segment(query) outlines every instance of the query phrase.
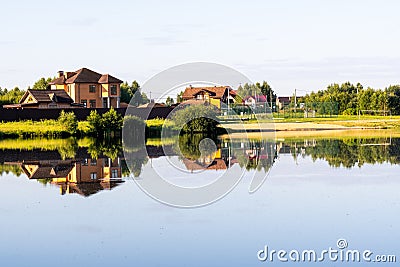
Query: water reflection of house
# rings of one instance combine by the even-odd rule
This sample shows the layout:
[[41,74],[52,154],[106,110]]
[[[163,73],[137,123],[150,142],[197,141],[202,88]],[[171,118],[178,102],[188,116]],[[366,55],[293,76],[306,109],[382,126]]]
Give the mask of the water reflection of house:
[[44,179],[60,187],[61,194],[77,193],[84,196],[89,196],[103,190],[110,190],[119,184],[123,182],[120,177],[122,176],[122,171],[120,159],[111,160],[110,158],[87,159],[78,160],[51,160],[31,161],[19,163],[23,172],[27,175],[29,179]]
[[235,164],[237,160],[230,156],[228,148],[219,148],[213,153],[211,153],[200,156],[199,158],[195,160],[183,159],[183,162],[187,170],[191,171],[191,172],[195,171],[204,170],[225,170]]

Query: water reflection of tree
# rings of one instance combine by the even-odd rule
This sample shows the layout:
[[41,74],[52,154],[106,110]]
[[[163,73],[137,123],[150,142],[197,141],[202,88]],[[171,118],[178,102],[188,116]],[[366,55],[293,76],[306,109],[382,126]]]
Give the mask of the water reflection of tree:
[[75,138],[68,138],[67,140],[67,144],[60,146],[57,147],[57,151],[58,151],[62,159],[64,160],[68,158],[74,158],[78,147],[77,139]]
[[122,149],[122,143],[120,138],[106,138],[102,139],[93,139],[88,148],[88,152],[91,156],[93,159],[97,159],[100,155],[103,155],[113,160],[118,157],[118,154],[121,153]]
[[[208,155],[215,153],[215,148],[219,146],[220,142],[215,135],[205,134],[180,134],[178,144],[174,146],[174,149],[177,154],[182,156],[187,159],[191,160],[195,160],[199,159],[203,151],[203,156]],[[206,140],[208,138],[210,142],[203,142],[203,147],[201,152],[200,148],[202,140]],[[214,142],[215,146],[210,146],[211,142]]]
[[356,166],[362,167],[364,164],[387,163],[396,164],[400,163],[400,139],[376,138],[352,138],[350,139],[327,139],[315,141],[312,146],[304,145],[304,140],[300,141],[286,142],[285,143],[290,146],[292,155],[296,157],[301,154],[311,156],[314,161],[318,159],[326,160],[330,166],[350,168]]
[[22,171],[20,167],[15,165],[8,165],[0,164],[0,177],[2,173],[6,173],[7,174],[11,173],[18,177],[22,174]]

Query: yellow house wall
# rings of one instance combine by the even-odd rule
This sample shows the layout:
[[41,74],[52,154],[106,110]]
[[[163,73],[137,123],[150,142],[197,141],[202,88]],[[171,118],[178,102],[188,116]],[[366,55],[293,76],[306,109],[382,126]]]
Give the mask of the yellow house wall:
[[[101,85],[102,87],[102,97],[120,97],[120,84],[103,84]],[[117,87],[117,93],[116,95],[112,95],[111,92],[111,85],[116,85]]]
[[101,84],[102,90],[102,97],[108,97],[109,95],[109,84]]
[[221,104],[219,99],[216,99],[210,98],[210,104],[214,105],[215,106],[219,109],[221,108]]

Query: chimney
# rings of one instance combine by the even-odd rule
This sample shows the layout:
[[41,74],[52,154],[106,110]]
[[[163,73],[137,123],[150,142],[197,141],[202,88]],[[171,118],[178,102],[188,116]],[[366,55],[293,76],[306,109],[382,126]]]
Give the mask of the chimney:
[[64,71],[58,71],[58,78],[62,77],[64,75]]

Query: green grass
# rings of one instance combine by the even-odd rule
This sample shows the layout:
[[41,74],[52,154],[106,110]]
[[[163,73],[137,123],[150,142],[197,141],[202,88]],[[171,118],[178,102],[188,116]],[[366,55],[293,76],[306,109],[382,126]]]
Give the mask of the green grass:
[[[274,118],[274,123],[307,123],[305,122],[320,124],[331,124],[344,126],[349,127],[356,127],[379,128],[400,128],[400,116],[373,116],[365,115],[361,116],[353,115],[340,115],[336,117],[314,118]],[[244,123],[251,123],[262,122],[265,120],[250,120]]]
[[146,126],[149,127],[162,127],[164,124],[164,127],[174,127],[174,123],[171,120],[167,119],[163,119],[155,118],[157,119],[146,120]]
[[[39,137],[59,137],[63,136],[68,135],[65,128],[61,123],[56,120],[45,120],[37,121],[25,120],[27,121],[4,122],[0,122],[0,137],[26,138]],[[83,121],[78,123],[78,131],[84,134],[88,132],[88,127],[89,125],[87,121]]]
[[0,135],[4,136],[15,137],[45,137],[58,136],[62,135],[65,131],[64,127],[60,123],[55,120],[49,120],[37,121],[26,120],[28,121],[4,122],[0,123]]

